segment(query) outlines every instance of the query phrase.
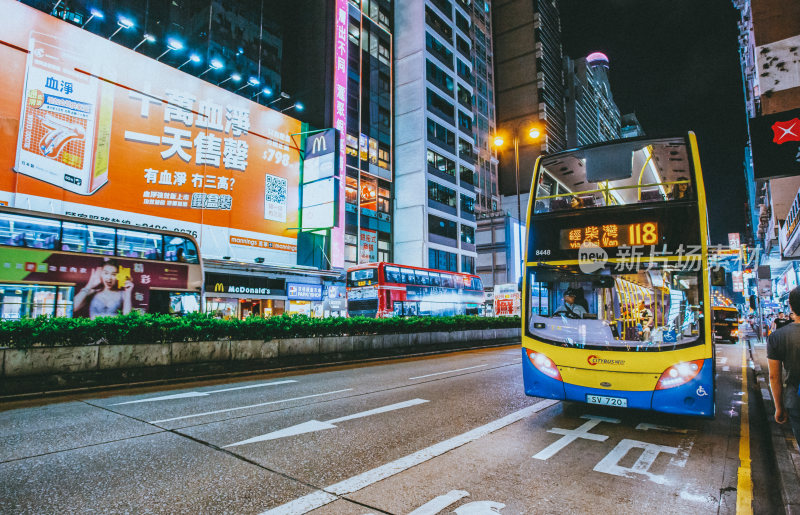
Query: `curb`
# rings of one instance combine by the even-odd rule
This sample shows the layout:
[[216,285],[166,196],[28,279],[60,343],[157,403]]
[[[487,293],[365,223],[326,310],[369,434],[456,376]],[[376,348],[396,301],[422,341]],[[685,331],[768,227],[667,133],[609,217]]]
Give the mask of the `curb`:
[[[761,401],[770,431],[770,439],[774,453],[776,464],[778,482],[784,509],[787,515],[800,515],[800,454],[788,423],[779,425],[774,419],[774,403],[769,386],[769,374],[756,363],[752,370],[759,388],[756,388],[757,396]],[[755,363],[751,340],[747,340],[749,359]]]

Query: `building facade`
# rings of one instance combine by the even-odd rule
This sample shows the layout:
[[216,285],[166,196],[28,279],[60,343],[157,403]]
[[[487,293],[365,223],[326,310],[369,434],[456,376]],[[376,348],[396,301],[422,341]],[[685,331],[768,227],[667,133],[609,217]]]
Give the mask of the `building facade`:
[[396,99],[395,126],[396,177],[395,190],[394,261],[403,264],[453,271],[473,272],[475,265],[475,179],[478,160],[473,113],[474,83],[472,30],[473,2],[466,0],[410,0],[395,4],[394,94]]
[[[341,179],[337,179],[333,228],[310,232],[295,222],[296,259],[274,262],[268,253],[253,259],[251,253],[239,254],[239,244],[225,238],[203,238],[207,310],[227,316],[297,312],[315,315],[344,314],[344,269],[360,262],[392,260],[393,142],[392,1],[314,0],[204,0],[132,3],[109,0],[90,4],[82,0],[62,0],[54,11],[52,2],[26,1],[29,5],[189,75],[186,81],[205,81],[260,105],[258,113],[280,112],[304,122],[302,130],[280,136],[280,150],[295,153],[290,159],[303,161],[304,141],[320,129],[335,127],[341,131]],[[149,80],[160,88],[176,88],[180,86],[155,76]],[[313,199],[309,195],[289,217],[303,217],[299,214]],[[279,137],[272,134],[257,135],[269,140]],[[263,156],[282,157],[265,151]],[[301,194],[289,191],[290,198]],[[286,199],[286,193],[273,198]]]
[[[761,250],[761,265],[769,265],[773,284],[773,295],[786,297],[787,289],[777,287],[781,283],[798,284],[793,260],[800,257],[800,233],[797,222],[800,209],[800,137],[796,131],[800,114],[800,61],[797,56],[800,45],[800,4],[793,2],[787,3],[776,0],[733,0],[733,4],[740,11],[739,30],[740,60],[745,88],[745,100],[747,104],[749,143],[744,153],[745,167],[747,181],[753,242]],[[787,274],[793,277],[786,281]]]

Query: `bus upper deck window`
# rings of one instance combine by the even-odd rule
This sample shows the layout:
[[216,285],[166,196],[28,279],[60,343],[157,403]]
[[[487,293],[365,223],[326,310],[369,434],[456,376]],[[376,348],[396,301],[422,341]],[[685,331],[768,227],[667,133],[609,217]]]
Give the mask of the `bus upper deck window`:
[[165,235],[164,260],[169,261],[191,263],[198,263],[197,249],[194,243],[189,239],[178,236],[173,236]]
[[386,282],[395,283],[401,283],[403,282],[401,273],[399,268],[396,267],[386,266],[384,270],[385,270],[385,278]]
[[63,222],[61,246],[61,250],[72,252],[87,252],[86,247],[87,245],[88,229],[86,224],[82,224],[70,222]]
[[59,238],[60,228],[60,222],[56,220],[41,219],[33,217],[10,214],[3,214],[0,220],[0,242],[6,245],[44,249],[55,249]]
[[114,255],[115,241],[115,228],[87,225],[88,236],[87,243],[86,252],[89,253],[105,255]]
[[441,286],[444,287],[449,288],[453,288],[454,286],[453,277],[449,274],[445,273],[441,273]]
[[138,231],[122,230],[117,230],[117,255],[123,257],[130,257],[148,259],[161,259],[162,253],[162,240],[161,235]]

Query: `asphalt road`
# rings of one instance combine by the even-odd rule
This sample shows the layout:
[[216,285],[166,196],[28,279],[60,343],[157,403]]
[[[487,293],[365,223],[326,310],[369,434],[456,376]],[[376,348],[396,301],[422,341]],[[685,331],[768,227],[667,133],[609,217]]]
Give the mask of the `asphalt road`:
[[[284,374],[265,375],[211,382],[124,390],[4,405],[0,414],[0,513],[248,513],[391,514],[642,513],[734,513],[751,504],[756,513],[779,513],[780,501],[771,478],[771,463],[759,415],[750,408],[749,439],[740,439],[744,393],[742,389],[743,345],[717,346],[717,416],[712,421],[530,398],[522,394],[521,353],[517,346]],[[739,459],[744,443],[754,459],[750,470]],[[753,487],[740,482],[752,470]]]

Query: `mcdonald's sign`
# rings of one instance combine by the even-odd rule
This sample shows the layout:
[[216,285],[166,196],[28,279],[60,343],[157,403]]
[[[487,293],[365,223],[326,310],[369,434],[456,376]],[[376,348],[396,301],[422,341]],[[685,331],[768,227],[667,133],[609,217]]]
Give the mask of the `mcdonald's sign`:
[[205,289],[208,294],[228,294],[262,296],[281,296],[286,295],[286,284],[284,279],[276,279],[260,276],[234,274],[212,273],[206,273]]

